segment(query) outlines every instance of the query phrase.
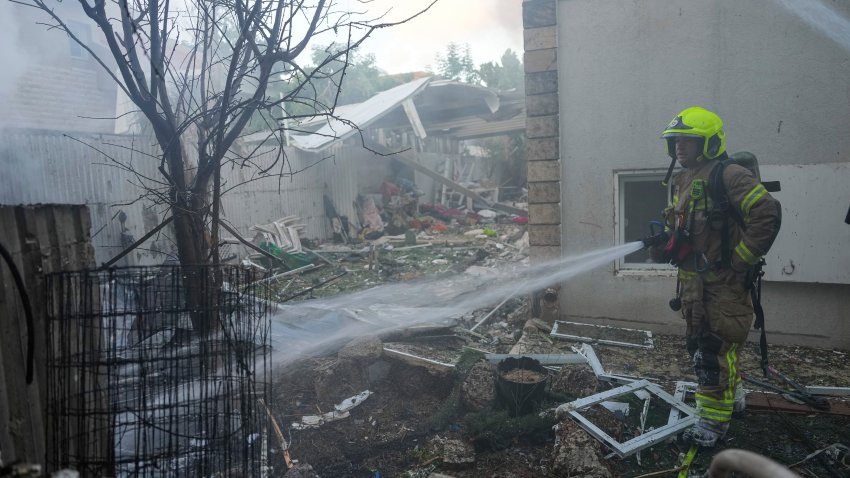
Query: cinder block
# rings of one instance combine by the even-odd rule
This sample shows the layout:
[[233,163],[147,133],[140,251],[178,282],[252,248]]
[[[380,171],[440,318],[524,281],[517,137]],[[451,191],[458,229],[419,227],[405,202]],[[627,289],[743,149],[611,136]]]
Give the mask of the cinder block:
[[530,73],[548,71],[554,71],[558,69],[557,58],[557,48],[549,48],[540,50],[526,51],[524,54],[524,69],[526,73]]
[[552,94],[532,95],[526,97],[526,113],[527,117],[531,117],[557,114],[559,112],[558,95],[554,93]]
[[550,181],[554,179],[560,179],[561,175],[561,165],[559,160],[545,160],[543,161],[527,161],[527,179],[529,183],[533,182]]
[[553,137],[528,139],[525,146],[526,159],[529,161],[558,159],[559,155],[559,140],[557,136]]
[[541,225],[529,224],[528,229],[530,246],[560,246],[561,232],[560,225]]
[[523,16],[523,24],[525,28],[532,28],[545,26],[556,25],[556,20],[557,2],[554,0],[530,0],[523,2],[522,6]]
[[547,203],[543,204],[529,204],[529,224],[554,224],[556,225],[561,223],[561,212],[560,203]]
[[546,72],[526,73],[525,78],[525,91],[527,95],[533,95],[558,92],[558,78],[557,71],[544,71]]
[[528,200],[529,204],[554,203],[560,203],[560,181],[548,181],[546,182],[528,182]]
[[526,134],[527,138],[537,138],[559,136],[559,119],[558,115],[548,115],[550,116],[528,117],[526,120]]
[[542,50],[542,49],[557,48],[557,26],[545,26],[547,27],[533,28],[528,28],[524,30],[524,47],[525,51]]

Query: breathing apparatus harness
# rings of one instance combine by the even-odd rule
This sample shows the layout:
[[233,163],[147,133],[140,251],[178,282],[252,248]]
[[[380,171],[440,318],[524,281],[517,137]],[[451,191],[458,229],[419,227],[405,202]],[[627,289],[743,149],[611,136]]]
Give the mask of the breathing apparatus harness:
[[[709,217],[709,223],[714,227],[718,222],[722,223],[721,228],[721,254],[720,265],[725,268],[731,268],[731,257],[732,251],[730,245],[729,223],[726,217],[731,216],[742,229],[746,229],[746,224],[738,208],[730,206],[723,181],[723,172],[729,161],[721,161],[714,168],[710,174],[709,185],[709,191],[713,204]],[[759,345],[761,356],[761,366],[765,377],[768,377],[768,355],[764,312],[761,303],[762,279],[764,275],[763,267],[766,261],[762,258],[746,272],[745,287],[749,289],[755,317],[754,328],[761,331]],[[778,183],[776,188],[771,187],[770,189],[778,190]]]

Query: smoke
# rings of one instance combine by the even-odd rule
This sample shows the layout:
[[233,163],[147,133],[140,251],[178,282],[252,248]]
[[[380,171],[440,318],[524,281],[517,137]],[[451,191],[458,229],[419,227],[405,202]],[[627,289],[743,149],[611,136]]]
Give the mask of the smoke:
[[850,21],[844,16],[830,6],[818,0],[777,0],[779,4],[789,11],[793,13],[812,27],[842,46],[845,50],[850,51]]
[[[444,53],[447,44],[451,42],[461,45],[469,44],[475,65],[490,61],[500,61],[501,55],[509,48],[519,53],[523,50],[522,17],[522,0],[439,0],[430,10],[407,23],[377,32],[364,43],[363,50],[375,54],[379,66],[390,73],[396,73],[423,70],[428,66],[433,66],[437,53]],[[352,5],[368,6],[370,13],[380,14],[387,13],[383,21],[397,21],[415,13],[428,5],[431,0],[407,0],[400,2],[393,0],[373,0],[367,4],[353,3]]]
[[17,8],[12,2],[0,2],[0,45],[4,45],[0,49],[0,65],[4,65],[0,70],[0,105],[2,105],[15,89],[20,78],[24,73],[30,63],[30,55],[24,51],[19,42],[19,29],[17,23]]

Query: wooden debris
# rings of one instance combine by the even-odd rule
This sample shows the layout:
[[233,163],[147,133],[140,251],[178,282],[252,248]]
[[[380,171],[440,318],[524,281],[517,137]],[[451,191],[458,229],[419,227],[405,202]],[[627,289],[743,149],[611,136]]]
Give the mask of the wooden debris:
[[814,413],[845,416],[850,416],[850,406],[847,402],[836,399],[828,399],[830,406],[830,410],[819,410],[804,404],[796,403],[790,401],[778,394],[759,392],[748,392],[746,398],[747,412],[773,412],[777,411],[785,413],[800,414],[810,414]]

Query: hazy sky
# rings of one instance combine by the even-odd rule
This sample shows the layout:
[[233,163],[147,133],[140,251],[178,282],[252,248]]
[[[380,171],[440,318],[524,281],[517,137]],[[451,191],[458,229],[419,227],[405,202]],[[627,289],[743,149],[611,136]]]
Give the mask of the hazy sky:
[[[364,44],[364,51],[374,53],[379,67],[390,73],[397,73],[424,69],[429,65],[436,66],[434,59],[437,52],[444,52],[447,44],[453,42],[462,45],[468,42],[475,65],[488,61],[498,60],[507,48],[511,48],[522,58],[522,0],[439,0],[429,11],[405,24],[377,32]],[[356,0],[347,0],[352,9],[368,8],[370,13],[387,13],[384,21],[395,21],[410,15],[428,5],[431,0],[376,0],[366,3]]]

